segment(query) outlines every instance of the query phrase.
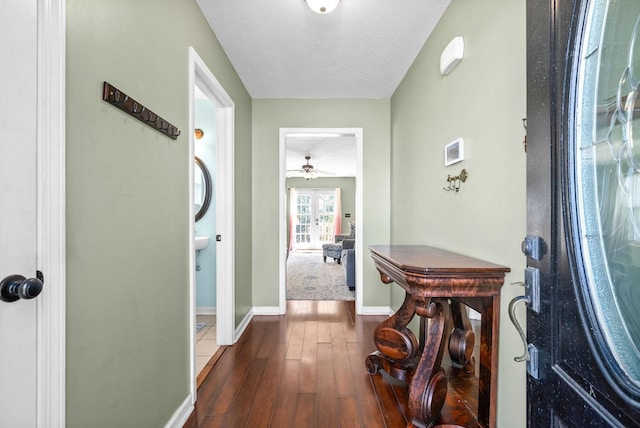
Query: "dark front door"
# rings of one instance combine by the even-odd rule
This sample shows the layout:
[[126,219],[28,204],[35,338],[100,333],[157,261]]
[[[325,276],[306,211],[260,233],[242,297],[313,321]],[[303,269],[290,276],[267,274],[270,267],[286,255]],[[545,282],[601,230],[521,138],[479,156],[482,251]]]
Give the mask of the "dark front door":
[[[527,369],[528,420],[531,427],[640,426],[640,0],[527,0],[527,7],[528,141],[527,154],[527,238],[523,244],[528,266],[525,277],[530,301],[527,312],[527,338],[530,354]],[[535,302],[537,282],[539,286],[539,305]]]

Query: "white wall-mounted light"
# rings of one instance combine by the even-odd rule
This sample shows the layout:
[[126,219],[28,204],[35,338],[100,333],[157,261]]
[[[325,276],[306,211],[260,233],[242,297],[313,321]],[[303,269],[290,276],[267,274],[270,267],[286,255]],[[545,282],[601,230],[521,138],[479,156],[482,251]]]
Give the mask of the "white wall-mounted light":
[[337,6],[340,0],[305,0],[308,6],[315,12],[320,14],[324,14],[329,13],[334,10]]
[[464,53],[464,42],[462,36],[455,36],[442,52],[440,60],[440,70],[442,75],[448,75],[463,57]]

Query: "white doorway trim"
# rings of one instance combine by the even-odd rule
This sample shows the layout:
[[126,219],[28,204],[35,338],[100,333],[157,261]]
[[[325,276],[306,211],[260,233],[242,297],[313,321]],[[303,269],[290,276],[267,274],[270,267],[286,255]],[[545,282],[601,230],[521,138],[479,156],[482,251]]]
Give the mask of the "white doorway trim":
[[[215,236],[210,238],[210,245],[216,245],[216,318],[217,322],[216,341],[218,345],[232,345],[236,339],[234,333],[235,303],[235,270],[234,159],[234,137],[235,109],[233,101],[197,53],[193,47],[189,47],[189,204],[189,236],[194,237],[193,182],[194,178],[193,170],[194,166],[195,92],[196,85],[212,102],[216,107],[217,138],[216,151],[216,170],[214,174],[216,186],[215,208],[216,212],[216,232],[222,239],[218,243]],[[194,404],[196,399],[195,346],[195,257],[194,242],[191,238],[189,246],[189,259],[190,321],[189,325],[191,373],[191,386]]]
[[37,380],[36,391],[37,427],[56,426],[65,427],[66,385],[66,350],[66,293],[65,158],[65,100],[66,96],[65,75],[65,0],[46,0],[38,3],[38,51],[37,55],[38,75],[37,168],[38,172],[37,185],[37,266],[44,274],[45,279],[43,292],[37,302]]
[[287,216],[286,203],[287,199],[286,176],[286,138],[288,134],[310,134],[317,133],[321,134],[332,133],[350,135],[354,135],[356,139],[356,214],[355,219],[357,227],[355,247],[356,251],[356,313],[361,314],[363,307],[362,303],[363,295],[362,285],[363,271],[363,241],[362,237],[363,213],[363,128],[280,128],[279,135],[279,227],[279,314],[286,314],[286,274],[287,244],[286,240],[287,222]]

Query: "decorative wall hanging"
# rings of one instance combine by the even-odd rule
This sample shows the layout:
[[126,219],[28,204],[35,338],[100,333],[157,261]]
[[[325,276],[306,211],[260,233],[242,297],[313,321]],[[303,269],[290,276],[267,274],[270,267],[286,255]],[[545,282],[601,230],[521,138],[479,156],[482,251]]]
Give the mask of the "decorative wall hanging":
[[452,191],[459,192],[461,184],[467,181],[468,175],[467,171],[464,169],[462,169],[459,175],[454,176],[448,175],[446,180],[448,183],[447,187],[442,188],[447,191]]
[[178,128],[121,91],[105,81],[103,85],[103,90],[102,99],[112,105],[127,113],[137,119],[154,129],[175,140],[177,139],[181,132]]

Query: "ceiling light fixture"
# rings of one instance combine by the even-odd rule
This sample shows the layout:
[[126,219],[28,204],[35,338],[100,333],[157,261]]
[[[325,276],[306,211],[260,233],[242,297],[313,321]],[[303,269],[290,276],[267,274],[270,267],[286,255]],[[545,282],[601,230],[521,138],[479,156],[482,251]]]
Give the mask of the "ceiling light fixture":
[[300,169],[287,170],[287,177],[293,177],[300,176],[308,180],[318,178],[320,175],[325,176],[331,176],[335,174],[331,172],[318,170],[310,163],[311,155],[305,156],[306,163],[302,165]]
[[308,6],[315,12],[319,14],[325,14],[329,13],[334,10],[337,6],[340,0],[305,0]]

